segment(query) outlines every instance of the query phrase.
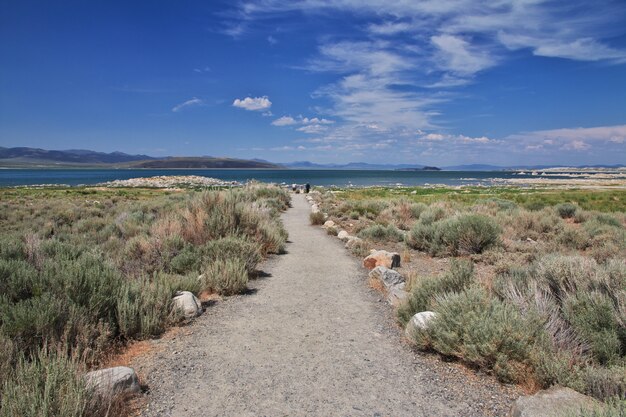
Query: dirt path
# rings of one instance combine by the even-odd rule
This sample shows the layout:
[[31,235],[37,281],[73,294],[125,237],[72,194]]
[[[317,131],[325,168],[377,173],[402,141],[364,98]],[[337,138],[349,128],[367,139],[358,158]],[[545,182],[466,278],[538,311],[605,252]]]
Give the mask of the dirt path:
[[324,231],[308,224],[309,207],[302,195],[295,195],[292,208],[282,216],[291,238],[286,253],[267,262],[263,269],[270,275],[251,283],[251,293],[219,302],[177,336],[156,341],[154,354],[136,359],[133,364],[150,388],[144,416],[439,416],[504,415],[516,393],[502,388],[489,378],[472,376],[457,365],[442,364],[431,357],[416,354],[402,342],[401,332],[393,323],[388,306],[366,285],[365,272],[336,239],[327,236]]

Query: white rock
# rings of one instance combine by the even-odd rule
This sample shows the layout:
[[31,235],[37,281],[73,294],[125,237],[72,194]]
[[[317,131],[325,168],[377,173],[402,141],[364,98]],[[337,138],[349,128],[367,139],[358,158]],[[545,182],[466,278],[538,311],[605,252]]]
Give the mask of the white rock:
[[421,330],[426,330],[429,326],[432,321],[437,317],[437,313],[430,311],[423,311],[415,314],[407,324],[405,331],[407,336],[410,338],[412,338],[415,332]]
[[323,227],[328,228],[335,227],[335,222],[331,220],[329,220],[324,223]]
[[120,366],[89,372],[84,376],[87,387],[100,395],[107,397],[122,393],[133,393],[140,392],[141,390],[138,378],[134,370],[128,367]]
[[173,305],[175,309],[179,310],[183,313],[186,318],[192,318],[198,316],[203,312],[202,308],[201,303],[194,294],[188,291],[178,291],[173,299]]
[[311,207],[311,209],[312,213],[316,213],[320,212],[319,207],[317,204],[313,204]]
[[340,240],[345,241],[347,241],[350,237],[349,233],[347,231],[343,230],[340,230],[337,236]]

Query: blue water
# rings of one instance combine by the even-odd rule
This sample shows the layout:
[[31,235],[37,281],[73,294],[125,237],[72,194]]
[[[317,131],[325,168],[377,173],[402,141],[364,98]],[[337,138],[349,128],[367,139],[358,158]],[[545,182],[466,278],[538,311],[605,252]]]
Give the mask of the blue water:
[[327,186],[392,186],[396,185],[415,186],[431,184],[460,185],[468,185],[477,184],[490,185],[493,178],[524,178],[525,176],[515,175],[511,172],[493,171],[383,171],[361,170],[247,170],[231,169],[225,170],[209,169],[62,169],[0,169],[0,187],[13,186],[47,184],[70,185],[92,185],[113,180],[166,175],[194,175],[210,177],[230,181],[245,182],[252,179],[264,182],[309,184]]

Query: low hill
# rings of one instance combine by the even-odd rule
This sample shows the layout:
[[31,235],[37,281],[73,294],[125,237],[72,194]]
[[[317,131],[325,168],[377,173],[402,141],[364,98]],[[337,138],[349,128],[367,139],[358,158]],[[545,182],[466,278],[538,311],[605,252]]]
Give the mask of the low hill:
[[146,155],[132,155],[120,152],[105,153],[87,150],[47,150],[38,148],[22,147],[16,147],[12,148],[0,148],[0,166],[9,166],[50,165],[54,166],[65,165],[87,165],[116,164],[155,159]]
[[251,160],[247,160],[228,158],[200,157],[170,157],[172,158],[158,159],[127,164],[128,168],[150,168],[161,169],[176,168],[199,169],[211,168],[216,169],[232,168],[235,169],[274,169],[281,168],[281,166],[265,161]]
[[0,167],[26,168],[63,167],[141,168],[153,168],[157,169],[180,168],[200,169],[207,168],[239,168],[274,169],[283,167],[276,164],[261,160],[246,160],[230,158],[202,157],[175,157],[157,158],[146,155],[133,155],[120,152],[105,153],[87,150],[48,150],[37,148],[23,147],[5,148],[0,146]]

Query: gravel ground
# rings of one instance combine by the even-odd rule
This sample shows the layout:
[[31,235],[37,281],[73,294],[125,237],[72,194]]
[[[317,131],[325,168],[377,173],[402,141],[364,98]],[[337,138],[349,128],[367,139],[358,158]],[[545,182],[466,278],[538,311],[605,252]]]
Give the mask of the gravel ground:
[[274,258],[262,265],[267,277],[251,282],[249,294],[229,298],[208,307],[205,313],[175,336],[153,341],[153,352],[134,359],[132,364],[142,377],[148,388],[143,416],[505,416],[519,392],[516,388],[502,386],[489,376],[474,373],[457,364],[441,362],[436,356],[415,352],[404,342],[401,329],[395,325],[391,309],[374,290],[368,288],[366,272],[343,248],[341,242],[308,223],[309,207],[302,195],[295,195],[292,208],[282,216],[290,238],[286,254]]

